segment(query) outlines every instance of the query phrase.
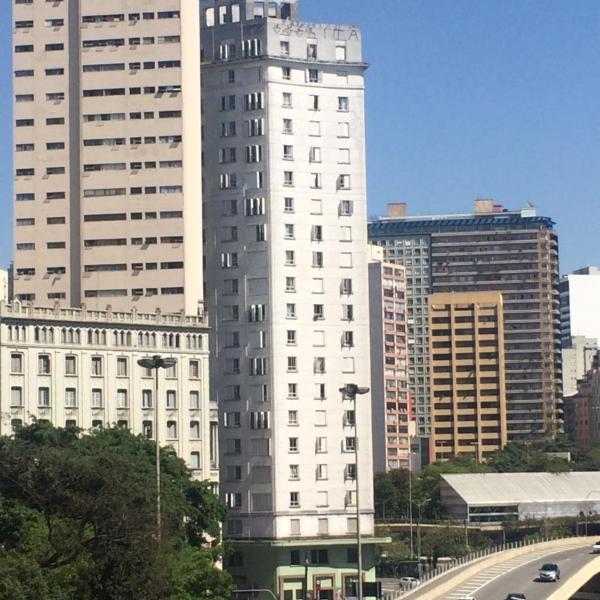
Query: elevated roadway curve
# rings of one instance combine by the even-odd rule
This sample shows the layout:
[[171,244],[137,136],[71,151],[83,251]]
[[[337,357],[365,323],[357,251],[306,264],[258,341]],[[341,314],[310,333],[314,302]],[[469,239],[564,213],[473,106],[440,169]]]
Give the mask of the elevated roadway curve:
[[[459,600],[466,597],[472,596],[477,600],[504,600],[509,592],[522,592],[528,600],[547,600],[570,578],[574,576],[591,561],[596,557],[591,552],[590,545],[581,547],[563,550],[558,552],[544,551],[522,556],[483,570],[476,576],[464,582],[458,587],[441,596],[439,600]],[[553,562],[559,565],[561,572],[561,579],[558,583],[536,581],[538,568],[545,562]]]
[[[473,597],[477,600],[504,600],[509,592],[520,592],[526,595],[527,600],[564,600],[553,595],[569,580],[573,583],[577,579],[572,579],[576,574],[587,571],[587,578],[591,577],[591,571],[600,573],[600,557],[591,553],[593,538],[571,538],[559,540],[550,541],[497,553],[453,569],[442,575],[419,586],[407,594],[401,595],[401,600],[461,600],[465,598]],[[557,562],[561,569],[561,579],[559,583],[542,583],[536,581],[538,568],[545,562]]]

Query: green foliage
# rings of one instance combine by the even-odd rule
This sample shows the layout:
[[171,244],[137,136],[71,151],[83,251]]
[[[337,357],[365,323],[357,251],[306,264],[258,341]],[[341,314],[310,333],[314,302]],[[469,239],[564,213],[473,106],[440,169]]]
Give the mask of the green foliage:
[[571,450],[567,440],[562,436],[553,442],[548,442],[541,449],[522,442],[509,442],[504,449],[494,452],[487,464],[496,472],[549,472],[556,473],[567,472],[575,466],[563,458],[547,453],[556,452],[566,452]]
[[421,543],[421,554],[428,557],[428,561],[432,568],[436,568],[438,561],[440,557],[460,557],[465,555],[469,552],[464,531],[460,528],[454,527],[443,527],[437,528],[433,531],[428,531],[422,534]]
[[[409,480],[410,472],[406,469],[394,470],[387,473],[379,473],[375,476],[374,487],[375,507],[376,515],[383,521],[387,521],[402,520],[408,518],[409,496]],[[414,484],[416,479],[412,475]]]
[[157,544],[155,526],[155,445],[150,441],[120,428],[107,429],[83,436],[75,428],[59,429],[48,425],[36,424],[18,431],[14,439],[0,438],[0,599],[71,600],[191,600],[205,597],[209,589],[214,599],[227,598],[232,587],[229,575],[214,567],[222,549],[211,540],[218,534],[225,511],[206,483],[191,480],[185,464],[169,449],[161,449],[162,544]]

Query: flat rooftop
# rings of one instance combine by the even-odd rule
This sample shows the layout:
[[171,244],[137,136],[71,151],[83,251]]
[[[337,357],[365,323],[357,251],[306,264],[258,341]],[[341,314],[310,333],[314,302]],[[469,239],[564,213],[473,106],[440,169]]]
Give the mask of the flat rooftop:
[[546,503],[591,501],[589,502],[600,503],[600,472],[569,472],[565,473],[494,473],[472,474],[454,474],[442,475],[442,480],[456,491],[468,505],[477,506],[501,505],[542,502]]

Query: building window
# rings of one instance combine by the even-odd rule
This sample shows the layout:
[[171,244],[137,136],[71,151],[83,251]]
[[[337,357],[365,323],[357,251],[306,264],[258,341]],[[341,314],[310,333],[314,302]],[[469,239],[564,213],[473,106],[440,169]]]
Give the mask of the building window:
[[176,439],[177,439],[177,425],[176,421],[167,421],[167,439],[171,440]]
[[153,426],[151,421],[143,421],[142,424],[142,432],[143,436],[149,439],[152,438],[153,434]]
[[196,379],[200,377],[200,370],[199,361],[195,360],[190,360],[189,363],[189,376],[190,378],[194,378]]
[[300,496],[299,492],[290,492],[290,507],[292,508],[296,508],[300,507]]
[[298,453],[299,451],[298,438],[296,437],[290,437],[288,441],[288,451],[291,453]]
[[195,452],[191,452],[190,457],[190,468],[193,470],[197,470],[201,468],[200,461],[200,453],[196,451]]
[[326,464],[318,464],[316,468],[316,479],[319,480],[326,480],[328,479],[328,475],[327,466]]
[[38,390],[38,403],[39,407],[50,407],[50,389],[47,387],[39,387]]
[[65,407],[69,408],[73,408],[77,406],[76,395],[76,389],[74,388],[66,388],[65,393]]
[[177,363],[174,364],[165,369],[165,377],[168,378],[176,378],[177,376]]
[[152,390],[148,389],[144,389],[143,391],[142,389],[142,408],[145,409],[151,409],[152,407]]
[[77,371],[76,358],[76,356],[66,356],[65,359],[65,374],[68,375],[76,375]]
[[46,374],[50,374],[51,364],[49,355],[38,355],[38,373],[41,375]]
[[338,111],[345,112],[349,111],[349,98],[347,97],[338,97]]
[[19,353],[12,353],[11,356],[11,373],[23,373],[23,355]]
[[344,441],[344,451],[347,452],[354,452],[356,449],[356,438],[354,437],[346,437]]
[[329,564],[328,553],[328,549],[314,549],[316,550],[311,550],[311,554],[310,563],[314,565],[324,565]]
[[191,421],[190,424],[190,435],[191,439],[199,439],[200,437],[200,422],[198,421]]
[[128,408],[128,391],[125,389],[118,389],[117,392],[117,408],[120,409],[124,409]]
[[327,453],[327,438],[323,437],[318,437],[316,440],[316,452],[319,453]]
[[127,358],[121,357],[117,359],[117,376],[122,377],[124,377],[128,375],[128,362]]
[[313,307],[313,320],[323,320],[324,318],[324,305],[322,304],[314,304]]
[[103,406],[103,393],[101,389],[97,388],[93,388],[92,391],[92,408],[102,408]]
[[198,391],[194,390],[190,392],[189,398],[190,402],[190,409],[195,410],[199,409],[200,407],[200,395]]
[[103,373],[103,362],[102,357],[98,356],[91,357],[91,375],[96,376],[101,376]]
[[176,391],[174,390],[167,390],[166,395],[166,408],[169,410],[173,410],[177,408],[176,395]]
[[10,401],[11,407],[21,407],[22,405],[23,397],[22,392],[22,388],[18,386],[11,386],[11,392]]

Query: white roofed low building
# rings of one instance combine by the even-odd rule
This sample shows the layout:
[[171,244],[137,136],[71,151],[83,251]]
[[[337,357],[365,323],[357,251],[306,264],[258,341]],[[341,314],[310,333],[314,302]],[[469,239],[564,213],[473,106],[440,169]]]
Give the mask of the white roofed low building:
[[511,519],[539,519],[565,517],[575,517],[582,513],[600,514],[600,472],[568,472],[566,473],[508,473],[454,474],[442,475],[440,486],[442,504],[450,518],[475,523],[498,523]]

